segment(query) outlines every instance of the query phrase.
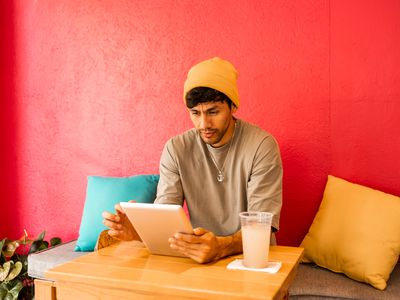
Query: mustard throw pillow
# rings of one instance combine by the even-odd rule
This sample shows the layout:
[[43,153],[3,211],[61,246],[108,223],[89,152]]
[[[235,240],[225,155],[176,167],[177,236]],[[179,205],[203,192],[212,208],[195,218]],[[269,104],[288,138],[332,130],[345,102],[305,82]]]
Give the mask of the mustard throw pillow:
[[386,288],[386,283],[397,262],[400,252],[400,197],[392,195],[346,181],[329,175],[320,207],[310,228],[301,245],[305,250],[304,262],[311,262],[336,272],[343,273],[355,280],[368,283],[378,289],[382,290]]

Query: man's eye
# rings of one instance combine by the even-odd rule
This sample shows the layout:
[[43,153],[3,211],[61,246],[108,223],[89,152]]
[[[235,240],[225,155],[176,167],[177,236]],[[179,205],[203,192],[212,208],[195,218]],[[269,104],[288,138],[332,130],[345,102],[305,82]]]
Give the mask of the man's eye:
[[196,111],[191,111],[191,114],[195,116],[197,116],[199,113]]
[[219,112],[217,111],[209,111],[209,114],[211,115],[215,115]]

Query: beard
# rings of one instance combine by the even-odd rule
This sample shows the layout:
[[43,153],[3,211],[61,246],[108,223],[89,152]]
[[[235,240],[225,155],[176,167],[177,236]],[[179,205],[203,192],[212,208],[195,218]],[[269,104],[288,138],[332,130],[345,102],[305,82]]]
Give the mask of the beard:
[[209,128],[200,130],[198,130],[198,132],[202,140],[207,144],[211,145],[217,144],[222,140],[226,133],[228,129],[228,127],[222,130]]

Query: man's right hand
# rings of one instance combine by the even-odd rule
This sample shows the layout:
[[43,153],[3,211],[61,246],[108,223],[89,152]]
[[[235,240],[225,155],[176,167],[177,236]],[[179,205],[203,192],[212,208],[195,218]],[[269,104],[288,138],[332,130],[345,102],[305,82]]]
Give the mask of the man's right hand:
[[[113,237],[122,240],[126,241],[137,240],[142,241],[131,223],[119,204],[115,204],[115,214],[106,211],[102,213],[103,218],[103,224],[108,227],[109,227],[108,234]],[[132,200],[128,202],[137,202]]]

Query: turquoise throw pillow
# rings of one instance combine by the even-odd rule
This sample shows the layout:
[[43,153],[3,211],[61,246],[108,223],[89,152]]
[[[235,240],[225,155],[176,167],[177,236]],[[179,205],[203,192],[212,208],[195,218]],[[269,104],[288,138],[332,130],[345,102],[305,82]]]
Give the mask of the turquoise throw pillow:
[[130,200],[135,200],[144,203],[153,203],[156,197],[156,193],[159,175],[139,175],[127,177],[112,177],[90,176],[88,178],[87,192],[79,233],[79,237],[74,251],[93,251],[100,233],[107,228],[103,223],[102,212],[107,211],[114,212],[114,205],[120,202],[126,202]]

